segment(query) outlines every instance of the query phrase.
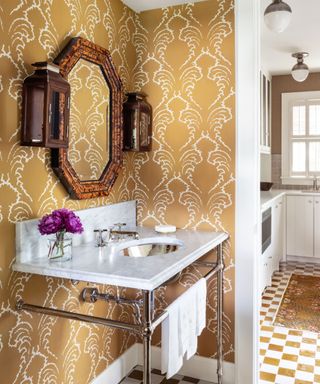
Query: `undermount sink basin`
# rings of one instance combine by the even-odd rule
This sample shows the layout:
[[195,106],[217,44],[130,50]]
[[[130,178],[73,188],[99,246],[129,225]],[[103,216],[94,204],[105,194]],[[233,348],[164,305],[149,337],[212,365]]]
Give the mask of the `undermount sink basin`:
[[154,256],[167,254],[172,253],[180,249],[183,244],[182,242],[176,239],[168,237],[169,238],[163,238],[147,238],[139,240],[130,241],[117,247],[117,249],[122,256],[134,257],[136,258]]

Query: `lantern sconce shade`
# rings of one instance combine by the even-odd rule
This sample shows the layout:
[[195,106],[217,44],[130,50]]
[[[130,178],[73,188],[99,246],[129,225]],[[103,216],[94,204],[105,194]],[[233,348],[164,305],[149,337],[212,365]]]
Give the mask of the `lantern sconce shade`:
[[299,52],[297,53],[292,54],[292,58],[293,57],[297,59],[297,63],[293,66],[291,74],[295,81],[300,82],[302,82],[306,80],[309,74],[309,70],[308,66],[304,63],[304,58],[310,55],[306,52]]
[[51,148],[68,148],[68,133],[70,100],[70,84],[59,74],[59,66],[51,63],[43,62],[38,62],[31,65],[35,66],[35,72],[24,80],[23,87],[23,99],[22,122],[21,145]]
[[266,9],[264,13],[264,17],[265,23],[269,29],[276,33],[280,33],[284,31],[288,26],[291,20],[292,11],[289,5],[281,0],[274,0]]
[[126,94],[127,100],[124,104],[123,108],[124,124],[124,143],[123,147],[125,151],[133,151],[137,152],[142,151],[151,151],[152,147],[152,107],[146,100],[147,95],[142,92],[131,92]]

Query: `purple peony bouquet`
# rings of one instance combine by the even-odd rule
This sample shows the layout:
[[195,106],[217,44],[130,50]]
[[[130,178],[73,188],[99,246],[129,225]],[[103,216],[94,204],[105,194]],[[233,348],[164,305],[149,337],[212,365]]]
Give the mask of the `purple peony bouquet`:
[[65,232],[76,234],[81,234],[83,231],[83,227],[79,217],[75,215],[73,211],[63,208],[64,209],[55,210],[50,214],[43,217],[40,221],[38,225],[39,230],[42,235],[56,234],[61,233],[67,233]]
[[79,217],[72,211],[64,208],[62,209],[55,210],[50,214],[45,216],[39,221],[38,228],[41,235],[47,235],[54,234],[56,235],[56,239],[53,244],[49,249],[49,258],[53,258],[51,254],[59,252],[57,257],[64,256],[64,249],[66,246],[64,245],[65,233],[80,234],[83,232],[83,227]]

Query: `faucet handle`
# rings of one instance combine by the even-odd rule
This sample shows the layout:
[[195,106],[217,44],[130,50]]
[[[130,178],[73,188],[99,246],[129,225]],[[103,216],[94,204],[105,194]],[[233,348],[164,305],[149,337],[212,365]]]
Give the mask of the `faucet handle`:
[[94,232],[96,235],[96,243],[97,247],[104,247],[106,244],[108,240],[108,235],[106,240],[105,240],[103,235],[105,232],[110,233],[110,230],[108,229],[95,229]]
[[113,225],[113,229],[118,230],[116,231],[121,231],[123,226],[126,226],[126,223],[116,223]]

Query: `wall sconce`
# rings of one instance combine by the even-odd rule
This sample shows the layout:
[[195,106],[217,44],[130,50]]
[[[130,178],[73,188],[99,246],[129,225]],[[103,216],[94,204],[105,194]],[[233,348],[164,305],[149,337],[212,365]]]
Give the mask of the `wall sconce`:
[[299,52],[297,53],[293,53],[292,56],[293,57],[297,59],[297,64],[294,65],[292,69],[292,76],[296,82],[302,82],[306,80],[309,74],[309,70],[308,66],[304,63],[304,58],[310,55],[306,52]]
[[21,145],[26,146],[33,146],[51,148],[68,148],[68,130],[69,118],[70,96],[70,84],[59,74],[59,66],[51,63],[43,62],[38,62],[31,65],[35,66],[35,72],[24,80],[23,87],[23,103],[22,122]]
[[124,150],[129,151],[151,151],[152,147],[152,107],[146,100],[147,95],[142,92],[132,92],[126,94],[128,100],[123,104],[124,126]]
[[291,19],[292,11],[289,5],[285,3],[281,0],[274,0],[266,9],[264,13],[264,19],[266,24],[268,28],[274,32],[279,33],[283,32],[289,25]]

